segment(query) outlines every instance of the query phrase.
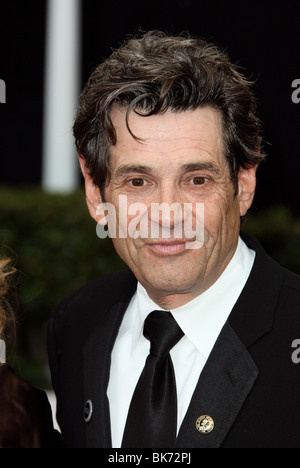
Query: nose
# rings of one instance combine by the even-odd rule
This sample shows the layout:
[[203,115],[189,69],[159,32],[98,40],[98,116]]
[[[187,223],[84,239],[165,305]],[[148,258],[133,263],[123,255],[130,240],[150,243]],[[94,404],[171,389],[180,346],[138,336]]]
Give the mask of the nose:
[[160,188],[156,201],[151,203],[149,213],[151,224],[151,237],[158,237],[167,238],[174,237],[178,238],[182,237],[182,227],[184,214],[183,205],[180,195],[174,186],[170,184],[165,184]]

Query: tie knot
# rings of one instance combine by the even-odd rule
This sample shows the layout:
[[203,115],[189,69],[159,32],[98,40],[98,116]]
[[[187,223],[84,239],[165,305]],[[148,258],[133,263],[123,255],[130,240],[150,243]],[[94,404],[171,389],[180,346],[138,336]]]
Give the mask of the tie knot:
[[150,313],[147,317],[144,324],[144,336],[150,341],[151,345],[150,354],[157,356],[167,355],[169,352],[182,337],[184,333],[183,332],[173,317],[170,312],[157,310]]

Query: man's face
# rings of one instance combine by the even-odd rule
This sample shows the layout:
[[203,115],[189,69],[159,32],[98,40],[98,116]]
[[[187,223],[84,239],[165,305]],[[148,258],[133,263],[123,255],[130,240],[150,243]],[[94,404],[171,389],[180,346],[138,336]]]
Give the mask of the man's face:
[[[150,232],[142,237],[133,235],[132,225],[139,231],[140,225],[132,220],[137,218],[136,210],[127,215],[127,226],[131,225],[131,234],[123,238],[117,237],[113,239],[115,249],[145,288],[152,299],[161,306],[167,309],[178,307],[202,293],[218,279],[232,257],[236,248],[240,229],[240,215],[244,215],[251,204],[253,195],[245,195],[250,183],[253,193],[255,184],[254,170],[240,172],[239,183],[239,194],[235,196],[228,166],[224,156],[222,144],[222,120],[220,112],[208,107],[179,113],[169,111],[164,114],[144,117],[131,112],[129,119],[129,125],[132,132],[139,140],[134,139],[127,129],[125,119],[125,109],[114,108],[111,117],[117,133],[117,144],[111,148],[111,178],[105,190],[105,201],[116,206],[117,223],[120,215],[124,220],[124,212],[120,213],[120,195],[126,196],[128,210],[136,202],[149,209],[143,216],[161,228],[167,223],[169,227],[169,238],[163,237],[162,231],[153,238],[149,237]],[[202,231],[204,235],[202,248],[187,248],[187,241],[192,242],[194,238],[188,238],[182,228],[182,235],[178,239],[178,226],[183,225],[186,217],[184,206],[192,207],[192,227],[196,226],[197,218],[196,204],[203,204],[204,212]],[[175,204],[183,209],[169,216],[167,222],[161,214],[151,220],[151,206],[155,203]]]

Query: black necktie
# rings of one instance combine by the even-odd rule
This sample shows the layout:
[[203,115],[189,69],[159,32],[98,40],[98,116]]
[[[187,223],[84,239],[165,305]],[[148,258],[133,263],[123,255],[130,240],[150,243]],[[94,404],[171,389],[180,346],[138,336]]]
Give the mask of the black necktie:
[[174,446],[176,438],[177,420],[177,400],[175,376],[171,359],[169,352],[182,337],[183,333],[169,311],[153,311],[147,316],[144,326],[144,334],[151,344],[149,355],[136,387],[131,401],[123,437],[122,448],[170,448]]

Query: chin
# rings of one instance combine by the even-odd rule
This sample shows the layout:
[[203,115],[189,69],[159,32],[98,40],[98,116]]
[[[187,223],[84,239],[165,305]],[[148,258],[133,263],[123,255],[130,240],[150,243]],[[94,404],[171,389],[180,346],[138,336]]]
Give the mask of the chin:
[[193,288],[194,282],[193,280],[189,280],[185,277],[180,277],[179,278],[177,274],[176,277],[161,275],[158,273],[155,277],[147,278],[147,283],[151,289],[155,291],[159,291],[162,293],[172,294],[189,292]]

